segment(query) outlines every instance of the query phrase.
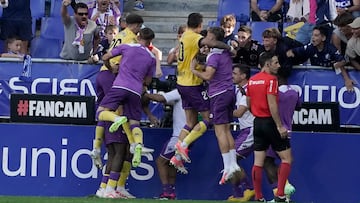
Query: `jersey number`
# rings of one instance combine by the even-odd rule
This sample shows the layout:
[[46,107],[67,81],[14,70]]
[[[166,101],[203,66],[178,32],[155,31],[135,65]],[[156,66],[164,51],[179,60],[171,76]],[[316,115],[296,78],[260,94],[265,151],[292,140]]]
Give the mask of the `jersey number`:
[[121,39],[113,39],[110,45],[110,50],[117,46],[121,44]]
[[183,61],[184,59],[184,46],[183,42],[180,42],[179,53],[178,59],[179,61]]
[[201,92],[202,96],[204,100],[208,100],[209,98],[207,92],[207,90],[205,90]]

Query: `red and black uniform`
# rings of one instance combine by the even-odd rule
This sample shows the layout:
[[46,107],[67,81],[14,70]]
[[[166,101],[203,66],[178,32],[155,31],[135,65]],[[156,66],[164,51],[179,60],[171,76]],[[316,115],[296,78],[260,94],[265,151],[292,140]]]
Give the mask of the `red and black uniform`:
[[250,108],[252,113],[255,117],[254,122],[254,151],[264,151],[268,149],[270,144],[275,151],[282,151],[286,149],[290,148],[290,144],[289,139],[282,139],[277,129],[277,127],[271,115],[270,109],[268,104],[267,95],[271,94],[278,97],[278,82],[276,76],[269,74],[265,72],[260,72],[249,79],[248,83],[247,96],[250,97]]

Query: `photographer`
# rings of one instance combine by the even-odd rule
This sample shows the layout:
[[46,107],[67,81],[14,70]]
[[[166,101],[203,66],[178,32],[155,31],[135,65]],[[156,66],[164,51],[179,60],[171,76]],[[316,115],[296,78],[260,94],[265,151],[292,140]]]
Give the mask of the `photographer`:
[[[185,113],[182,108],[182,104],[180,95],[176,87],[176,76],[170,75],[166,81],[159,81],[158,79],[154,79],[150,88],[157,89],[155,90],[162,91],[157,94],[151,94],[145,93],[144,97],[150,100],[160,102],[169,105],[173,106],[172,117],[172,124],[173,132],[171,138],[166,142],[164,147],[162,151],[156,161],[157,166],[160,179],[162,183],[163,187],[163,191],[158,198],[163,199],[175,199],[176,196],[175,191],[176,169],[169,164],[171,157],[175,155],[175,144],[177,143],[180,132],[185,124]],[[183,173],[187,173],[186,169],[184,167],[177,169]],[[166,93],[162,92],[165,91]]]

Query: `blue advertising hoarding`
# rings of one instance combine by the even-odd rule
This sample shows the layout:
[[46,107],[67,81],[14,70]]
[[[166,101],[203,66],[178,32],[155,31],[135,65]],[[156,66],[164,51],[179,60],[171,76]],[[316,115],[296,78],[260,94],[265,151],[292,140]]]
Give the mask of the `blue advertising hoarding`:
[[[43,196],[69,196],[82,197],[94,194],[99,185],[101,172],[93,166],[89,155],[92,148],[92,142],[95,126],[34,124],[0,124],[0,129],[2,133],[0,137],[0,155],[2,163],[0,173],[0,181],[4,186],[0,191],[0,195]],[[290,182],[296,186],[296,192],[292,198],[295,202],[359,202],[358,185],[360,178],[358,171],[359,163],[353,160],[353,155],[360,153],[358,145],[360,138],[359,134],[311,133],[304,133],[294,132],[291,141],[294,159],[290,176]],[[188,175],[177,174],[176,191],[178,199],[194,199],[225,200],[231,194],[232,190],[229,184],[222,186],[218,184],[221,177],[222,160],[215,135],[213,130],[210,130],[195,142],[190,152],[192,163],[185,165],[189,171]],[[142,157],[142,164],[137,168],[132,168],[127,187],[131,193],[140,198],[152,198],[159,195],[162,189],[155,162],[165,142],[171,135],[171,129],[156,129],[144,128],[144,144],[156,150],[153,154]],[[263,188],[266,199],[272,199],[271,190],[264,175],[263,180]],[[250,175],[253,159],[250,157],[246,160],[239,162]],[[104,155],[105,150],[101,150]]]

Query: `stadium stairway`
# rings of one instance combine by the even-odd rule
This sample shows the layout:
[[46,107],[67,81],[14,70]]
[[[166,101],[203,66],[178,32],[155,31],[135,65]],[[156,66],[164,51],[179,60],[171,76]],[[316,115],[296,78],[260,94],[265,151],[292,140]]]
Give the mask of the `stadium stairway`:
[[204,17],[204,28],[206,28],[209,22],[217,19],[218,0],[206,0],[208,1],[198,0],[144,0],[145,10],[143,11],[133,11],[134,0],[125,1],[124,12],[132,12],[136,13],[140,15],[144,18],[144,25],[154,30],[155,34],[154,45],[160,49],[163,53],[163,57],[162,61],[166,61],[167,56],[170,49],[176,45],[177,29],[182,24],[186,24],[188,15],[193,12],[197,12],[201,13]]

